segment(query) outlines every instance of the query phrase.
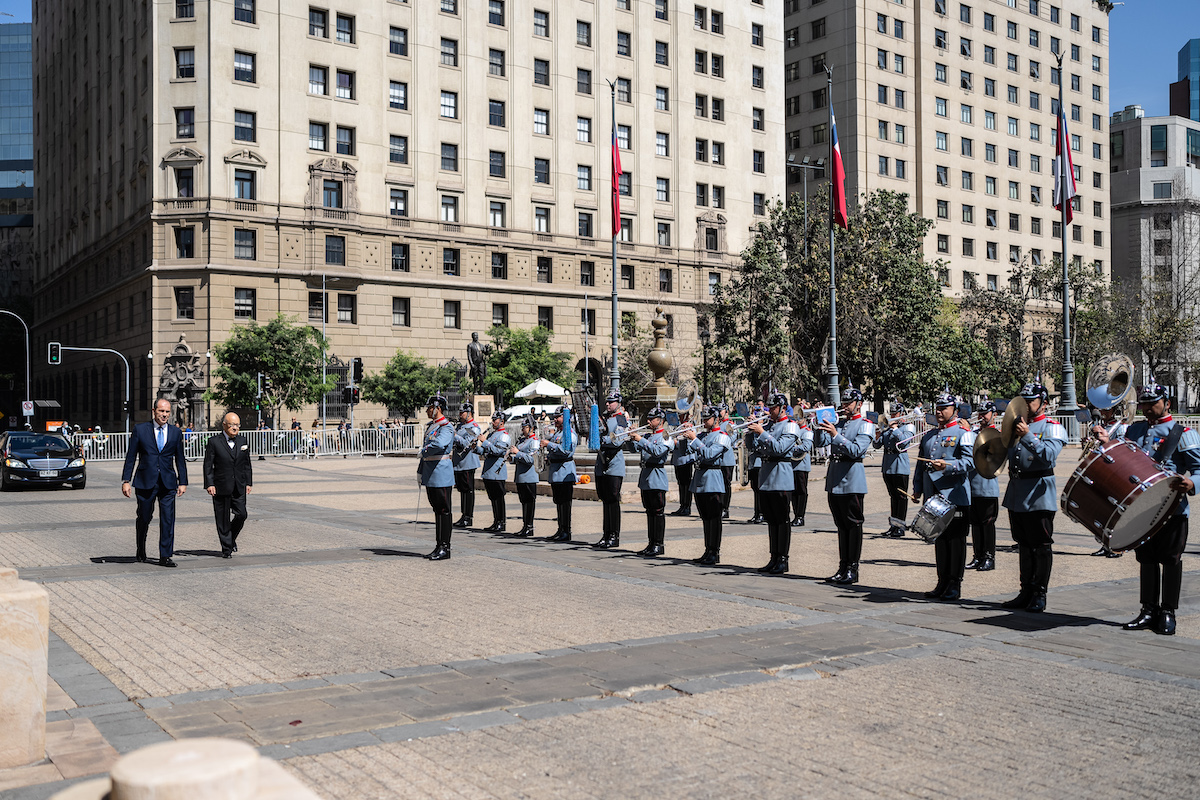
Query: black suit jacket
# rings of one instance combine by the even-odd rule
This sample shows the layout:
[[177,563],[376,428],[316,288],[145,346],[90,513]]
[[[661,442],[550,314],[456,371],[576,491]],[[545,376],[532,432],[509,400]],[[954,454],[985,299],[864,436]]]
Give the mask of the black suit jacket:
[[228,444],[225,436],[223,432],[211,437],[206,446],[203,468],[204,488],[215,487],[217,495],[244,494],[246,487],[252,485],[252,462],[246,438],[240,434],[236,437],[232,449]]

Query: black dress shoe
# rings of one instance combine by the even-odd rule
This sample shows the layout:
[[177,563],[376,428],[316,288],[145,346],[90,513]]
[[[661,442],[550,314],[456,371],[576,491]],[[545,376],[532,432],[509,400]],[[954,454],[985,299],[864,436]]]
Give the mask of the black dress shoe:
[[225,559],[229,559],[232,558],[232,551],[223,551],[221,555],[221,557]]
[[515,537],[526,538],[532,537],[534,532],[532,526],[523,526],[520,530],[513,534]]
[[569,543],[571,540],[571,534],[568,532],[564,532],[560,531],[555,533],[552,537],[548,537],[547,541],[559,543]]
[[438,544],[433,552],[424,557],[432,561],[448,560],[451,556],[450,548],[443,544]]
[[791,522],[791,527],[801,527],[804,525],[804,521],[802,517],[795,517]]
[[232,549],[232,552],[236,552],[239,550],[235,542]]
[[976,568],[977,571],[991,571],[995,569],[995,559],[990,555],[984,556],[984,558]]
[[1106,558],[1119,558],[1123,556],[1123,552],[1116,552],[1111,550],[1106,553]]
[[169,557],[167,558],[160,558],[159,562],[160,566],[170,568],[174,568],[178,565]]
[[773,567],[765,571],[766,574],[777,575],[786,574],[789,570],[788,557],[784,556],[780,556],[776,561]]
[[1143,607],[1136,618],[1122,625],[1123,630],[1142,630],[1154,627],[1159,615],[1158,610]]
[[944,584],[939,584],[932,590],[924,593],[924,597],[928,599],[941,599],[948,589]]
[[1161,635],[1174,635],[1176,631],[1176,621],[1174,611],[1164,609],[1159,613],[1156,623],[1153,628],[1154,632]]
[[1041,613],[1046,609],[1047,597],[1046,592],[1042,591],[1035,591],[1029,603],[1026,607],[1026,610],[1035,613]]
[[1028,606],[1033,596],[1032,590],[1022,589],[1017,596],[1012,599],[1001,604],[1001,608],[1010,609],[1023,609]]
[[961,589],[957,586],[949,586],[942,594],[939,599],[946,601],[958,601],[961,597]]
[[760,515],[756,515],[747,520],[747,524],[763,524],[766,520]]
[[702,556],[693,560],[693,563],[703,566],[709,566],[716,565],[719,561],[719,553],[711,550],[706,550]]
[[722,519],[728,519],[730,518],[730,514],[728,510],[724,510],[722,515]]
[[662,556],[665,552],[662,545],[650,544],[645,549],[638,551],[637,555],[648,558],[653,557]]
[[135,556],[135,561],[139,563],[146,563],[148,560],[146,555],[143,553]]
[[591,545],[593,548],[603,550],[609,549],[612,545],[611,536],[605,533],[600,540]]
[[501,529],[499,522],[493,522],[492,524],[484,528],[483,531],[484,532],[494,533],[500,531]]
[[847,574],[846,568],[842,567],[835,574],[824,579],[824,582],[834,584],[843,584],[846,582]]
[[777,565],[779,557],[772,555],[768,563],[758,569],[757,571],[764,574],[770,574],[771,572]]
[[463,517],[453,524],[453,528],[462,529],[469,528],[473,522],[472,518]]
[[691,512],[690,508],[686,509],[684,508],[680,508],[675,511],[670,513],[671,516],[690,516]]
[[970,570],[978,570],[981,563],[982,563],[983,559],[979,557],[973,557],[971,561],[970,561],[965,565],[965,569]]
[[1110,551],[1105,547],[1103,546],[1094,552],[1090,553],[1091,556],[1096,557],[1102,557],[1107,556]]

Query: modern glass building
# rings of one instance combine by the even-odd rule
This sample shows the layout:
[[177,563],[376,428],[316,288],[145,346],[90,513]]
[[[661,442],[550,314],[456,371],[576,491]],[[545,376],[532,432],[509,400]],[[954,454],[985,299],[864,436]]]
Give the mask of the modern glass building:
[[16,226],[27,227],[32,226],[33,196],[33,114],[32,91],[32,25],[28,23],[0,25],[0,202],[0,227]]
[[1178,82],[1171,87],[1171,115],[1183,116],[1195,121],[1200,121],[1200,39],[1191,39],[1178,53]]

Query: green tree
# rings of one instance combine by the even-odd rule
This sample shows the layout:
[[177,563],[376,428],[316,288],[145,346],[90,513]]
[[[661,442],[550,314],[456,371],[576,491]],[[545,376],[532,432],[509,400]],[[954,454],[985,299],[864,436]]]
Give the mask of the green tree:
[[416,415],[416,410],[422,407],[429,397],[451,385],[454,379],[454,372],[447,367],[429,366],[416,354],[398,350],[381,372],[364,376],[362,383],[362,397],[367,401],[384,405],[392,412],[408,417]]
[[[336,383],[332,376],[323,384],[321,378],[324,341],[319,331],[281,314],[263,326],[251,321],[247,326],[235,326],[227,341],[213,346],[213,353],[218,365],[213,373],[220,381],[205,393],[205,399],[229,407],[249,408],[259,403],[276,417],[280,408],[296,411],[306,404],[317,402]],[[261,401],[256,398],[260,371],[265,378]]]
[[550,343],[552,332],[541,326],[530,329],[516,329],[494,325],[488,332],[492,345],[487,355],[487,376],[484,382],[484,390],[499,397],[502,404],[511,404],[517,391],[541,377],[568,388],[574,384],[574,372],[570,364],[570,353],[551,350]]

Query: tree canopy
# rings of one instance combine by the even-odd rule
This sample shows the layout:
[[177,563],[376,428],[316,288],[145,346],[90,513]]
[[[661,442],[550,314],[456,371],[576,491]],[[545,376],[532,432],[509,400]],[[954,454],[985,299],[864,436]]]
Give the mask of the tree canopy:
[[[320,332],[308,325],[299,324],[295,318],[279,314],[264,326],[252,320],[246,326],[234,326],[228,340],[211,348],[218,365],[213,372],[220,381],[205,393],[206,399],[228,407],[250,408],[258,403],[276,413],[280,407],[297,412],[302,406],[315,402],[336,383],[332,376],[323,384],[321,378],[324,341]],[[262,399],[257,399],[258,372],[264,375]]]
[[455,377],[453,371],[446,367],[429,366],[416,354],[400,350],[389,360],[381,372],[364,376],[361,386],[363,400],[380,404],[405,417],[414,416],[417,409],[421,408],[429,397],[450,387]]
[[569,389],[575,382],[570,353],[551,350],[550,343],[552,332],[541,326],[530,329],[517,329],[494,325],[488,332],[492,345],[487,355],[487,374],[484,384],[485,391],[499,397],[502,405],[512,405],[518,390],[540,378],[544,378]]

